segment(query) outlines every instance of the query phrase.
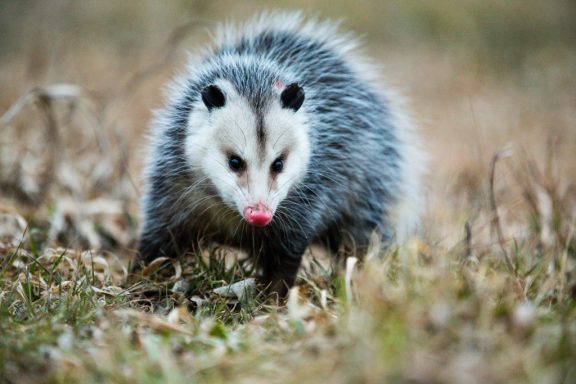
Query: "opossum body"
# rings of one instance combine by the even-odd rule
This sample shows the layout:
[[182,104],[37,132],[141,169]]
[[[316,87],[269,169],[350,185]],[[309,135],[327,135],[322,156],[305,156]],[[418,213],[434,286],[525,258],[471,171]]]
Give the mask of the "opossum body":
[[372,233],[377,232],[386,244],[415,229],[420,202],[420,176],[423,160],[410,124],[395,94],[377,87],[373,69],[355,50],[354,38],[339,33],[331,23],[304,20],[300,14],[266,14],[237,29],[229,26],[220,29],[213,47],[198,58],[192,59],[187,71],[173,82],[166,107],[158,112],[152,126],[152,146],[147,165],[147,183],[142,205],[144,220],[137,263],[141,265],[161,256],[175,257],[195,248],[199,241],[209,241],[236,247],[249,253],[261,268],[263,284],[282,295],[293,284],[305,249],[312,242],[321,242],[334,251],[343,246],[361,249],[367,246]]

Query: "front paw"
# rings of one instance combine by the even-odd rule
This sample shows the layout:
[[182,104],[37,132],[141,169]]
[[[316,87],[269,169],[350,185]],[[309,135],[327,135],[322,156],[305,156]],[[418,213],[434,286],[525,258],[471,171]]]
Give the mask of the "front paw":
[[279,278],[275,278],[271,279],[262,279],[258,282],[261,289],[265,294],[267,296],[279,303],[284,301],[287,297],[290,289],[293,285],[295,279]]

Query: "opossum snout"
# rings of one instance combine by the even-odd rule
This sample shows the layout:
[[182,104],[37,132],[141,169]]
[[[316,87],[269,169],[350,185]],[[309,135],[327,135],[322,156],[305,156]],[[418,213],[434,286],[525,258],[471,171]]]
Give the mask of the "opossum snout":
[[244,218],[251,224],[258,227],[263,227],[267,225],[272,221],[273,215],[270,209],[262,203],[247,206],[244,210]]

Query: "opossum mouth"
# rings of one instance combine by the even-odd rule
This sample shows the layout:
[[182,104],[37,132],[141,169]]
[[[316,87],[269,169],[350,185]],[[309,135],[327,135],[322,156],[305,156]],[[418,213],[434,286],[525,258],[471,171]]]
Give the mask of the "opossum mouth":
[[258,204],[252,205],[247,206],[244,210],[244,217],[248,223],[257,227],[264,227],[268,225],[272,221],[273,215],[270,209],[263,204],[259,203]]

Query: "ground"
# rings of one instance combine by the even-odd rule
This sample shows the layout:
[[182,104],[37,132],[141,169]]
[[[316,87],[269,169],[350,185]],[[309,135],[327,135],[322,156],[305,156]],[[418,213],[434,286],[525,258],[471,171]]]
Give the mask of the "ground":
[[322,250],[311,249],[296,286],[286,302],[278,304],[247,289],[217,289],[251,278],[251,267],[236,251],[207,245],[199,254],[174,261],[159,259],[145,270],[142,279],[127,279],[140,225],[138,209],[146,127],[152,109],[162,104],[161,87],[185,62],[185,50],[193,51],[210,39],[206,31],[222,20],[243,19],[264,7],[263,2],[61,2],[5,1],[0,10],[0,382],[65,382],[170,383],[191,382],[362,382],[471,383],[500,382],[573,383],[576,376],[576,90],[575,7],[570,1],[468,1],[456,6],[447,1],[333,2],[293,2],[280,4],[328,17],[346,17],[342,26],[363,35],[365,50],[382,68],[385,79],[408,97],[429,158],[422,234],[381,253],[376,242],[367,255],[346,255],[346,264],[335,268]]

